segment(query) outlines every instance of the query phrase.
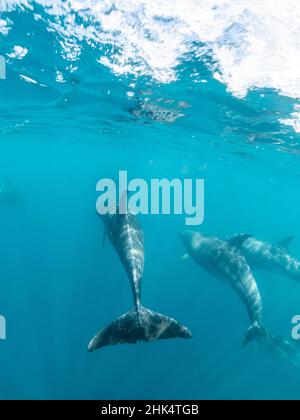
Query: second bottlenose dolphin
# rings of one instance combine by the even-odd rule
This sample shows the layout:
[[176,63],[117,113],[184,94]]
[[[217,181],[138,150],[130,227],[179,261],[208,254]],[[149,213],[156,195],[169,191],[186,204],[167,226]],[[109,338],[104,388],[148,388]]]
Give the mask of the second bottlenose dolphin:
[[[300,281],[300,261],[290,255],[288,249],[289,246],[294,237],[291,236],[279,242],[275,245],[268,242],[251,237],[242,243],[241,242],[240,250],[251,267],[283,274],[294,280]],[[239,239],[245,235],[241,234],[230,239],[234,241],[239,241]]]
[[144,267],[144,236],[143,231],[136,216],[130,212],[122,215],[118,209],[115,214],[108,214],[101,216],[105,229],[106,233],[115,249],[125,269],[130,281],[134,302],[134,308],[114,321],[109,326],[98,333],[91,341],[88,348],[90,352],[99,348],[111,345],[127,343],[136,343],[139,341],[151,342],[159,339],[180,338],[191,338],[192,334],[186,327],[178,323],[176,320],[149,310],[142,306],[141,301],[141,284]]
[[[197,232],[189,231],[185,231],[180,235],[188,253],[202,268],[225,282],[235,291],[246,307],[250,321],[250,326],[245,336],[244,345],[247,345],[250,341],[267,336],[266,330],[261,326],[262,316],[262,299],[255,280],[253,276],[250,268],[245,259],[236,248],[234,243],[226,241],[213,237],[207,237]],[[244,240],[250,236],[244,236]]]

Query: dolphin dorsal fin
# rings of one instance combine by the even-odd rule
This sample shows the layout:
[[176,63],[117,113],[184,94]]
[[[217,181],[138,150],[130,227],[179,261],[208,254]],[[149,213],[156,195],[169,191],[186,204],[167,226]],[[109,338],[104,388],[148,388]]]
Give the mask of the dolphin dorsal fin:
[[252,237],[252,235],[250,234],[239,234],[241,235],[236,235],[228,239],[227,242],[232,246],[238,248],[242,247],[242,246],[246,240]]
[[277,243],[278,247],[280,247],[280,248],[288,250],[289,247],[291,243],[295,238],[294,236],[290,236],[290,237],[285,238]]

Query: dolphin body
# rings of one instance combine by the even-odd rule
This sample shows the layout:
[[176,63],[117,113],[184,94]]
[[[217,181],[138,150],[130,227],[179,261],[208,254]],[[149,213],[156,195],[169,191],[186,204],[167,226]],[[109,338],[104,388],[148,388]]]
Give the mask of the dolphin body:
[[143,231],[136,216],[129,212],[121,215],[118,209],[116,214],[108,214],[101,216],[105,229],[106,233],[115,249],[125,269],[131,285],[134,303],[134,308],[114,321],[107,327],[98,333],[91,341],[88,348],[89,352],[105,346],[128,343],[137,343],[138,341],[151,342],[159,339],[180,338],[191,338],[192,334],[187,328],[180,324],[174,319],[165,316],[151,311],[142,306],[141,301],[141,284],[144,267],[144,236]]
[[[250,321],[250,326],[245,336],[244,341],[245,346],[252,341],[267,336],[267,331],[261,326],[262,316],[262,301],[261,296],[251,270],[245,259],[239,252],[236,247],[236,241],[226,241],[213,237],[207,237],[199,233],[191,231],[185,231],[180,235],[189,255],[204,269],[229,285],[236,293],[246,307]],[[239,243],[247,239],[250,235],[245,235],[243,238],[239,238]]]
[[[285,274],[290,278],[294,280],[300,281],[300,261],[290,255],[288,251],[289,245],[294,238],[293,237],[289,237],[281,241],[276,245],[250,237],[241,244],[240,250],[245,257],[247,261],[252,268],[258,268],[264,270]],[[245,235],[238,235],[231,239],[233,240],[238,240]]]

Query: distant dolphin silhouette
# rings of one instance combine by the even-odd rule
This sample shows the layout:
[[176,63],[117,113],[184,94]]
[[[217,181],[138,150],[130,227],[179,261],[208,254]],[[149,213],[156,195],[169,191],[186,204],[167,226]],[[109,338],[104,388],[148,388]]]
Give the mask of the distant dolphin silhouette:
[[[235,241],[230,242],[213,237],[207,237],[199,233],[191,231],[185,231],[180,235],[189,255],[205,270],[227,283],[236,293],[246,307],[250,321],[250,326],[244,338],[244,345],[246,345],[251,341],[266,336],[268,332],[261,326],[262,316],[262,302],[260,293],[250,268],[245,259],[235,247]],[[244,236],[244,240],[250,236]]]
[[[242,253],[251,267],[284,274],[294,280],[300,281],[300,261],[290,255],[288,251],[289,246],[294,237],[290,236],[274,245],[268,242],[251,237],[249,238],[241,244],[240,249]],[[245,236],[243,235],[238,235],[232,238],[232,240],[238,240],[239,237]]]
[[278,356],[286,362],[290,364],[295,367],[300,367],[300,347],[298,342],[289,340],[289,339],[272,334],[268,333],[266,337],[261,339],[258,344],[260,348],[271,352]]
[[15,207],[20,205],[24,202],[20,193],[17,189],[10,185],[11,184],[7,181],[5,185],[2,187],[0,187],[0,205],[8,206],[11,207]]
[[144,236],[143,231],[136,216],[129,212],[126,214],[120,214],[118,208],[116,214],[107,214],[101,217],[104,224],[106,233],[118,254],[129,278],[132,290],[134,302],[134,309],[123,315],[103,330],[98,333],[91,341],[88,347],[88,351],[93,351],[99,348],[111,345],[127,343],[136,343],[139,341],[151,342],[159,339],[180,338],[191,338],[191,332],[185,327],[173,319],[151,311],[143,307],[141,303],[141,284],[144,267]]

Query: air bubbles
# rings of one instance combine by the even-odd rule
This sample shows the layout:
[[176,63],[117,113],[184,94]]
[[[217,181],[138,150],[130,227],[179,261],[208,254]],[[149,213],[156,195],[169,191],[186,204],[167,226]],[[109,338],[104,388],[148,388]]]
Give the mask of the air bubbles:
[[12,52],[7,54],[9,58],[14,59],[22,60],[28,53],[28,49],[24,47],[20,46],[17,45],[16,47],[15,45],[12,51]]

